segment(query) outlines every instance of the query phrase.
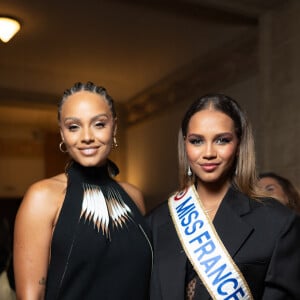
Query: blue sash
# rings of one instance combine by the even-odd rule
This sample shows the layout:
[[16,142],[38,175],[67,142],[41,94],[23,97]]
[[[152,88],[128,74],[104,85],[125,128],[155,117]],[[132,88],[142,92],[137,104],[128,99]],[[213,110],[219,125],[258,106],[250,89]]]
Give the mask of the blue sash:
[[186,254],[198,275],[208,291],[212,299],[221,300],[254,300],[247,283],[242,274],[230,256],[218,235],[210,219],[204,211],[203,205],[194,186],[190,186],[189,188],[173,195],[169,198],[168,203],[171,216],[181,243]]

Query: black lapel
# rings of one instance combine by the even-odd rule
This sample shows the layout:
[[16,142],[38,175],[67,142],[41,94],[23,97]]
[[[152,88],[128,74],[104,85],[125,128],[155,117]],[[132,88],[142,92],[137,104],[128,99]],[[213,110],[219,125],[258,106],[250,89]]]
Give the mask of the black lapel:
[[213,223],[219,236],[230,255],[234,257],[240,248],[253,231],[252,226],[244,222],[242,216],[249,213],[251,209],[250,206],[249,200],[246,196],[234,189],[230,188],[223,200],[218,210]]
[[[213,222],[216,230],[219,236],[230,255],[234,257],[246,239],[250,236],[253,229],[251,226],[243,221],[242,216],[250,212],[249,199],[239,192],[231,188],[230,188],[224,198],[218,210]],[[201,296],[201,299],[211,299],[209,294],[204,285],[201,285],[199,292]]]

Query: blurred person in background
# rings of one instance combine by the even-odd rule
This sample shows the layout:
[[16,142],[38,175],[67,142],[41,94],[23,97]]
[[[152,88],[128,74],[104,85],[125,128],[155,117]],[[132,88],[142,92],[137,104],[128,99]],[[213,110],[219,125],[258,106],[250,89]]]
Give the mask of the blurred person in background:
[[276,199],[288,207],[299,213],[300,213],[300,197],[299,193],[296,188],[291,181],[284,177],[279,175],[274,172],[264,172],[259,174],[259,186],[265,191],[267,195]]

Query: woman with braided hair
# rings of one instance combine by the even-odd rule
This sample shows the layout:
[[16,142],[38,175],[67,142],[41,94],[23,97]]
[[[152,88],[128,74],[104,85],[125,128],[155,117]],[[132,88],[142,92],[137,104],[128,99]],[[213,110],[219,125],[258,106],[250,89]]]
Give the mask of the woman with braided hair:
[[71,160],[64,173],[35,183],[26,192],[16,217],[14,240],[14,264],[17,298],[27,300],[45,299],[82,300],[107,299],[105,300],[139,300],[148,299],[148,284],[152,262],[152,248],[148,237],[149,231],[144,220],[145,209],[141,192],[129,183],[116,181],[113,177],[118,171],[116,166],[108,158],[112,148],[116,143],[117,120],[113,100],[104,89],[89,82],[85,84],[77,83],[70,89],[66,90],[58,107],[58,118],[62,141],[60,148],[69,153]]

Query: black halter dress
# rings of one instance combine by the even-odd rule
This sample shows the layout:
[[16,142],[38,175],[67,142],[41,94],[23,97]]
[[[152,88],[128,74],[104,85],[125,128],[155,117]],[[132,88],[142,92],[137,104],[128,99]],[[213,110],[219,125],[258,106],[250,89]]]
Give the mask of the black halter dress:
[[46,300],[92,300],[96,299],[115,300],[139,300],[148,299],[148,287],[152,264],[152,250],[149,235],[149,231],[143,217],[132,200],[119,184],[108,175],[107,166],[101,167],[84,167],[74,162],[67,171],[68,181],[65,199],[54,231],[51,247],[51,256],[46,285]]

